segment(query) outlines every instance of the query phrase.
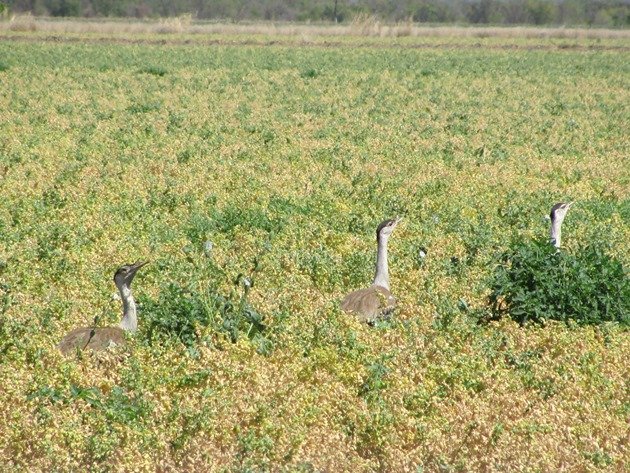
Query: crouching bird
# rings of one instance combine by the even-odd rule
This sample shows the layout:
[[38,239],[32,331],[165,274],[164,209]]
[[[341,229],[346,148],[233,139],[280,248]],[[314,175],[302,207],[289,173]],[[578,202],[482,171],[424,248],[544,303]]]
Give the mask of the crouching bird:
[[381,318],[386,318],[394,309],[396,301],[390,291],[387,252],[388,239],[397,225],[402,219],[402,217],[396,217],[395,219],[383,221],[376,229],[377,241],[377,257],[375,277],[371,286],[367,288],[354,291],[345,296],[341,304],[341,308],[346,312],[356,314],[362,322],[372,323]]
[[138,270],[149,262],[145,261],[121,266],[114,275],[114,281],[120,293],[123,305],[123,317],[118,327],[90,327],[78,328],[68,333],[61,341],[57,347],[65,356],[79,350],[91,349],[97,351],[104,350],[111,346],[121,345],[125,344],[125,332],[133,333],[137,332],[137,314],[135,301],[131,291],[131,284]]

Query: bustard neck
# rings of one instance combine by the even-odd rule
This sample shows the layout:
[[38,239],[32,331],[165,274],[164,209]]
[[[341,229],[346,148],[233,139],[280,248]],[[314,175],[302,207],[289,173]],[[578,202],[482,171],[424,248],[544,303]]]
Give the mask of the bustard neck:
[[378,240],[377,255],[376,270],[373,285],[381,286],[389,290],[389,284],[388,261],[387,250],[388,238],[379,236]]
[[119,288],[120,293],[123,304],[123,317],[119,325],[123,330],[131,332],[137,332],[137,321],[136,306],[134,298],[132,294],[131,289],[128,285],[122,284]]
[[554,218],[551,223],[550,236],[550,240],[551,244],[557,248],[560,248],[561,244],[561,226],[562,222]]

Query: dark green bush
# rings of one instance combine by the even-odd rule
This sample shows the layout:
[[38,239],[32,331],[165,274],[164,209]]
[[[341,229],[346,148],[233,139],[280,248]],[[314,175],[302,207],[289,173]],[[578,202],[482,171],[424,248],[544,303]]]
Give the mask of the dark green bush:
[[140,422],[152,412],[152,405],[140,393],[136,393],[120,386],[115,386],[106,395],[100,389],[93,387],[83,387],[72,384],[68,390],[47,386],[32,390],[27,396],[27,400],[37,400],[40,405],[62,403],[69,403],[79,400],[83,400],[94,409],[103,413],[108,421],[121,424],[128,424]]
[[169,283],[163,287],[158,299],[149,298],[141,300],[143,318],[146,322],[147,330],[147,338],[150,342],[164,336],[178,339],[188,347],[193,347],[199,340],[199,335],[207,327],[212,332],[225,335],[232,342],[236,342],[242,335],[254,341],[262,353],[270,350],[269,341],[263,338],[263,332],[267,329],[262,316],[248,303],[248,294],[253,284],[253,275],[249,277],[238,275],[234,282],[235,288],[227,295],[223,295],[215,288],[211,286],[206,289],[198,289],[199,284],[195,281],[189,284]]
[[620,261],[608,255],[606,245],[599,243],[581,246],[575,252],[559,251],[546,241],[517,242],[513,247],[504,253],[492,276],[491,283],[490,307],[494,317],[507,314],[519,323],[534,322],[540,323],[546,320],[574,321],[579,324],[599,324],[605,322],[616,322],[630,326],[630,281]]
[[147,66],[140,69],[138,73],[143,73],[157,76],[161,77],[165,75],[168,71],[164,68],[160,66]]

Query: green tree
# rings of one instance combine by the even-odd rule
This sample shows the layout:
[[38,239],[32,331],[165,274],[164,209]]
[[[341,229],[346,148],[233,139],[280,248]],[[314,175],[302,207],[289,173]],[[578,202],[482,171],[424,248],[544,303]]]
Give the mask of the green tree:
[[496,7],[494,0],[478,0],[468,4],[466,10],[466,18],[470,23],[481,24],[486,24],[491,22],[492,14]]
[[546,0],[527,0],[525,7],[529,22],[538,25],[547,24],[553,21],[553,6]]
[[80,0],[44,0],[44,6],[52,16],[79,16],[81,11]]
[[443,2],[426,0],[421,2],[415,10],[412,15],[413,20],[419,22],[445,23],[455,19],[452,10]]

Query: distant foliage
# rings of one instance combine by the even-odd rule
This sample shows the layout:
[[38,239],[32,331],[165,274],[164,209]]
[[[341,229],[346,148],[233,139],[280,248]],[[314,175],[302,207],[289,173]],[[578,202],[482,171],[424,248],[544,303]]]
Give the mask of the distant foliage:
[[[201,19],[214,19],[284,21],[325,21],[346,22],[361,18],[399,22],[411,19],[417,22],[491,24],[545,24],[626,26],[630,24],[630,6],[625,0],[601,0],[597,1],[573,0],[414,0],[403,2],[391,0],[377,2],[365,0],[342,1],[326,0],[301,0],[289,2],[280,2],[276,0],[239,0],[227,1],[205,0],[178,0],[166,2],[162,0],[82,0],[8,0],[8,6],[15,12],[30,12],[37,15],[103,17],[170,17],[186,15]],[[165,32],[178,31],[180,25],[176,22],[171,24],[164,24]]]
[[504,254],[493,275],[490,302],[494,316],[507,314],[521,324],[528,322],[542,322],[549,319],[564,321],[572,320],[580,324],[599,324],[605,322],[618,322],[624,325],[630,325],[630,281],[620,261],[608,255],[604,244],[593,244],[581,247],[575,253],[562,250],[558,251],[547,241],[519,242]]

